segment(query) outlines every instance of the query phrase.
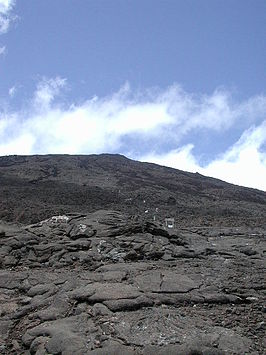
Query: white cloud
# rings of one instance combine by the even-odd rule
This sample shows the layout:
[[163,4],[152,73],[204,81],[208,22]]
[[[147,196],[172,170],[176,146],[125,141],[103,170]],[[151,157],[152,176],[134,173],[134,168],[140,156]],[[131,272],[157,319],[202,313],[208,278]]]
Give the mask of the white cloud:
[[150,162],[165,166],[171,167],[191,172],[197,172],[200,168],[197,162],[192,153],[193,148],[193,144],[188,144],[176,149],[175,149],[163,154],[158,154],[151,152],[141,157],[140,160],[144,162]]
[[0,55],[4,55],[6,52],[6,48],[7,47],[3,46],[1,47],[0,48]]
[[12,9],[14,8],[15,4],[15,0],[0,0],[0,34],[2,33],[6,33],[8,30],[11,22],[14,18],[14,16],[12,14]]
[[173,150],[164,154],[149,154],[141,158],[142,161],[151,162],[175,168],[192,172],[198,172],[204,175],[215,177],[228,182],[248,187],[258,188],[266,191],[266,151],[262,151],[262,147],[266,142],[266,119],[259,126],[250,128],[243,133],[240,139],[223,154],[205,166],[201,166],[193,154],[193,144],[184,146],[176,150]]
[[[58,153],[85,154],[107,152],[120,152],[133,158],[149,161],[190,171],[196,171],[231,182],[243,185],[266,189],[265,152],[265,125],[266,97],[258,96],[242,102],[235,102],[227,91],[216,91],[210,95],[193,95],[184,91],[177,84],[163,91],[150,90],[134,93],[127,84],[117,92],[107,97],[100,98],[96,96],[80,104],[70,103],[67,108],[60,100],[60,95],[67,86],[66,80],[58,77],[53,79],[43,79],[39,83],[27,110],[0,112],[0,155],[17,154],[37,154]],[[212,157],[212,161],[207,166],[201,166],[194,153],[198,144],[196,140],[188,141],[191,134],[202,130],[210,135],[218,132],[223,140],[235,127],[242,127],[242,137],[221,155]],[[185,137],[187,144],[181,143]]]
[[6,13],[10,11],[14,5],[15,1],[13,0],[0,0],[0,12],[2,13]]
[[266,144],[266,119],[262,124],[256,127],[253,127],[244,132],[238,142],[235,144],[219,158],[210,163],[207,167],[203,168],[202,172],[206,175],[214,176],[226,181],[231,182],[235,184],[262,189],[266,191],[266,151],[262,151],[263,144]]
[[15,95],[17,90],[17,88],[18,87],[14,86],[12,87],[8,90],[9,97],[10,96],[12,99]]
[[25,155],[29,155],[31,152],[32,146],[34,143],[34,138],[31,134],[23,133],[25,134],[21,134],[18,138],[13,137],[15,138],[10,142],[4,145],[0,145],[0,155],[10,155],[14,154]]
[[55,98],[59,94],[61,89],[66,86],[66,79],[63,79],[59,77],[55,77],[57,78],[51,79],[44,78],[37,84],[37,89],[34,95],[34,99],[33,102],[37,109],[49,110],[51,104]]

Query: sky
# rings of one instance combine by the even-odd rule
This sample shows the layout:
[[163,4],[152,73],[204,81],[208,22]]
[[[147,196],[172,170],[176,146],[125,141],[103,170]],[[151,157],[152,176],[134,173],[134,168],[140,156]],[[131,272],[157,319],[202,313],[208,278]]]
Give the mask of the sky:
[[136,160],[155,163],[218,178],[231,183],[266,190],[266,0],[260,0],[32,0],[0,0],[0,155],[25,154],[83,154],[118,153]]

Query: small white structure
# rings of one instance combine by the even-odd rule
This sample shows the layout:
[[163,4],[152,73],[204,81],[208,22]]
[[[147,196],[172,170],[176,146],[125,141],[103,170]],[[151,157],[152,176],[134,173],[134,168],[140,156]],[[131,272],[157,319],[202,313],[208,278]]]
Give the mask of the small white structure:
[[50,222],[55,223],[67,223],[69,219],[69,217],[65,215],[57,215],[59,216],[54,216],[49,219]]
[[57,216],[52,216],[52,217],[47,219],[40,222],[38,223],[42,226],[43,224],[50,223],[54,224],[61,223],[68,223],[69,219],[69,217],[65,215],[59,215]]
[[175,227],[175,222],[174,218],[165,218],[165,225],[167,228],[171,228],[171,229]]

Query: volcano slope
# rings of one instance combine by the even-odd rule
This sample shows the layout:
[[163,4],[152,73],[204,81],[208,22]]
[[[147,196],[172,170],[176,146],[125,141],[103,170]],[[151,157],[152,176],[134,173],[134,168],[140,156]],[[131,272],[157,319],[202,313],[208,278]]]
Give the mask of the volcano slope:
[[[264,192],[232,185],[199,175],[130,160],[118,155],[88,156],[13,156],[0,158],[0,315],[0,354],[166,354],[265,354],[265,274],[266,196]],[[175,218],[175,228],[168,228],[164,222],[165,217]]]

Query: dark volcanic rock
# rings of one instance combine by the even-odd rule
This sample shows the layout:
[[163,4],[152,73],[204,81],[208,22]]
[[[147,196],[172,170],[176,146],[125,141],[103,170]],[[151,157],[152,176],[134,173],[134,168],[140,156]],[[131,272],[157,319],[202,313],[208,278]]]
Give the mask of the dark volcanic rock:
[[0,274],[0,303],[1,307],[0,338],[1,353],[6,354],[199,354],[262,354],[264,350],[263,338],[264,326],[263,253],[265,249],[265,231],[259,227],[252,232],[242,228],[212,228],[168,229],[155,222],[146,222],[140,217],[127,215],[120,212],[100,210],[86,215],[59,215],[29,226],[19,227],[1,222],[2,236],[0,240],[1,267]]
[[119,155],[102,154],[86,156],[52,155],[42,156],[18,156],[0,157],[0,219],[28,224],[37,222],[56,215],[78,212],[86,214],[103,208],[122,211],[134,215],[138,214],[143,215],[145,220],[153,220],[164,221],[165,217],[172,216],[177,220],[179,226],[194,225],[255,226],[266,225],[266,193],[258,190],[232,185],[219,180],[195,174],[151,164],[133,161]]
[[[62,354],[135,355],[208,354],[265,354],[265,239],[266,201],[264,192],[234,186],[221,181],[154,165],[135,162],[120,156],[101,155],[97,156],[64,156],[0,157],[0,289],[0,354]],[[175,226],[166,227],[164,217],[175,217]]]

